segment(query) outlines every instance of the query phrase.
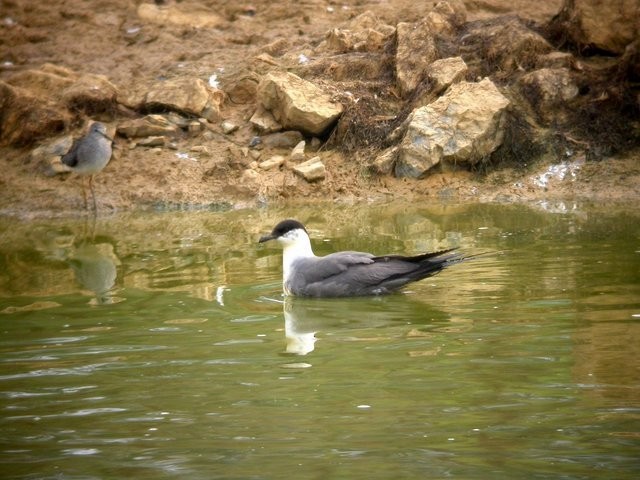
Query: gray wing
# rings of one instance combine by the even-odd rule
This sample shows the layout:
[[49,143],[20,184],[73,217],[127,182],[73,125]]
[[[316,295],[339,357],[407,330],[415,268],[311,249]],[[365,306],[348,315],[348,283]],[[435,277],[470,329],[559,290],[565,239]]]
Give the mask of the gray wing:
[[393,255],[376,257],[369,254],[356,252],[341,252],[324,257],[300,260],[295,266],[296,273],[289,284],[289,290],[295,295],[318,297],[330,297],[376,295],[386,294],[397,290],[407,284],[436,274],[448,266],[464,259],[456,254],[450,254],[452,249],[410,257]]
[[395,259],[383,259],[367,253],[355,252],[339,252],[323,257],[299,260],[295,265],[296,273],[292,279],[289,288],[296,295],[319,297],[330,297],[372,295],[376,295],[388,293],[406,284],[408,280],[404,275],[416,269],[415,265]]
[[82,139],[76,139],[71,148],[66,154],[62,156],[61,161],[66,165],[71,167],[75,167],[78,162],[78,150],[80,146]]
[[323,257],[307,258],[297,260],[292,266],[296,272],[289,281],[289,288],[295,295],[314,296],[327,296],[327,293],[313,293],[318,289],[325,287],[332,289],[338,279],[352,268],[359,265],[368,265],[374,262],[372,254],[361,252],[345,251],[331,254]]

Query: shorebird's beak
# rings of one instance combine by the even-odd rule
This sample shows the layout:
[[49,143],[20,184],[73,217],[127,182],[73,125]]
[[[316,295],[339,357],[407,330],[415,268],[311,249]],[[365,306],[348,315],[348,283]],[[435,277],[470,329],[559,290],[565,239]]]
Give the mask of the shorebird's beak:
[[263,243],[276,238],[273,234],[269,234],[261,237],[260,238],[258,243]]

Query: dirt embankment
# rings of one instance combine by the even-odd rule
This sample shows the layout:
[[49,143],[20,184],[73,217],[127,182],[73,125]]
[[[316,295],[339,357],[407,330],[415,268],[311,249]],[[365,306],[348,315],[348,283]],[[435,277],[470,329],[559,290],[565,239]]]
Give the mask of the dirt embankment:
[[[420,100],[417,91],[428,94],[429,82],[420,83],[412,95],[399,91],[396,82],[394,37],[382,38],[379,48],[354,46],[345,42],[343,51],[326,47],[327,33],[335,29],[343,33],[352,20],[367,10],[387,26],[419,21],[432,6],[413,1],[277,2],[158,2],[149,5],[152,16],[141,14],[140,2],[117,0],[42,2],[4,0],[0,40],[0,80],[7,81],[17,74],[51,64],[75,73],[102,75],[118,89],[114,103],[75,103],[63,114],[59,129],[31,144],[1,146],[0,213],[19,215],[67,215],[82,211],[80,180],[72,174],[46,176],[44,165],[31,154],[35,147],[65,133],[81,134],[89,119],[105,121],[114,129],[120,122],[148,114],[136,100],[153,84],[181,76],[216,82],[225,95],[218,119],[192,128],[185,126],[165,145],[144,147],[134,140],[116,136],[112,161],[94,180],[101,212],[141,207],[211,208],[293,199],[375,200],[404,198],[414,201],[427,198],[502,201],[553,199],[637,199],[640,195],[640,166],[637,85],[632,68],[637,56],[603,54],[595,48],[582,48],[589,57],[576,56],[576,47],[552,20],[562,7],[562,0],[536,2],[499,0],[451,2],[456,8],[464,2],[464,16],[454,28],[436,39],[437,57],[460,55],[469,65],[468,82],[488,75],[505,91],[520,82],[523,75],[539,67],[526,48],[507,58],[501,55],[511,41],[501,28],[518,16],[518,22],[550,44],[551,59],[569,72],[578,93],[565,103],[550,101],[539,85],[512,89],[511,101],[522,108],[512,109],[503,147],[472,169],[444,163],[423,178],[411,179],[373,173],[368,165],[389,143],[389,136]],[[248,148],[257,132],[249,121],[256,109],[256,88],[262,76],[275,69],[292,71],[324,88],[345,104],[345,113],[335,130],[321,138],[318,151],[326,167],[325,180],[309,183],[286,167],[247,176],[255,162],[278,152],[288,156],[290,150]],[[223,119],[239,127],[228,134],[220,126]],[[473,33],[496,29],[498,39]],[[2,116],[10,107],[5,97]]]

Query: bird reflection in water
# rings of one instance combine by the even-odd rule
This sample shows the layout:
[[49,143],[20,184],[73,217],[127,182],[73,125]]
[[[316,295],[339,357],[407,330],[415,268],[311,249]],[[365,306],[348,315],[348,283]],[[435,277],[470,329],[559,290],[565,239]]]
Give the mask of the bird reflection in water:
[[401,326],[410,337],[420,333],[451,328],[451,315],[421,299],[402,294],[381,297],[363,297],[352,299],[320,299],[288,296],[284,297],[283,308],[286,344],[286,353],[294,355],[306,355],[314,351],[319,339],[316,335],[320,332],[331,332],[330,337],[335,340],[341,336],[335,336],[337,332],[350,331],[349,337],[356,336],[363,332],[368,332],[372,329],[379,329],[376,338],[386,338],[384,331],[395,338],[397,331],[396,327]]
[[286,350],[287,353],[298,355],[306,355],[314,350],[317,339],[315,336],[318,324],[311,319],[315,318],[310,313],[308,306],[306,306],[304,300],[300,300],[286,295],[284,300],[283,309],[285,324]]
[[99,242],[85,240],[74,248],[67,261],[74,272],[76,280],[84,288],[93,292],[95,296],[91,303],[99,305],[115,303],[119,300],[112,295],[115,286],[117,277],[117,268],[121,263],[115,253],[113,245],[105,241]]

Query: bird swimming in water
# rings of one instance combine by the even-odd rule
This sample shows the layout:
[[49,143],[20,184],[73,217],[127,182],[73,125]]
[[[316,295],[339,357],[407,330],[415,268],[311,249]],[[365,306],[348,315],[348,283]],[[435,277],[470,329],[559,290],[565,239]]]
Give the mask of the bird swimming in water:
[[277,224],[270,234],[260,237],[259,244],[274,239],[283,247],[283,290],[286,295],[310,297],[340,297],[382,295],[396,291],[408,284],[436,274],[452,264],[462,262],[466,258],[450,249],[413,256],[391,255],[375,256],[370,253],[350,251],[337,252],[318,258],[312,250],[309,236],[303,224],[296,220],[288,219]]
[[[64,164],[68,166],[70,170],[82,176],[89,176],[89,187],[92,195],[94,211],[97,211],[95,192],[93,188],[93,176],[101,171],[108,163],[112,154],[112,145],[113,139],[108,136],[106,125],[100,122],[94,122],[91,126],[87,134],[74,142],[70,150],[61,159]],[[82,186],[83,196],[85,209],[88,208],[85,188],[83,179]]]

